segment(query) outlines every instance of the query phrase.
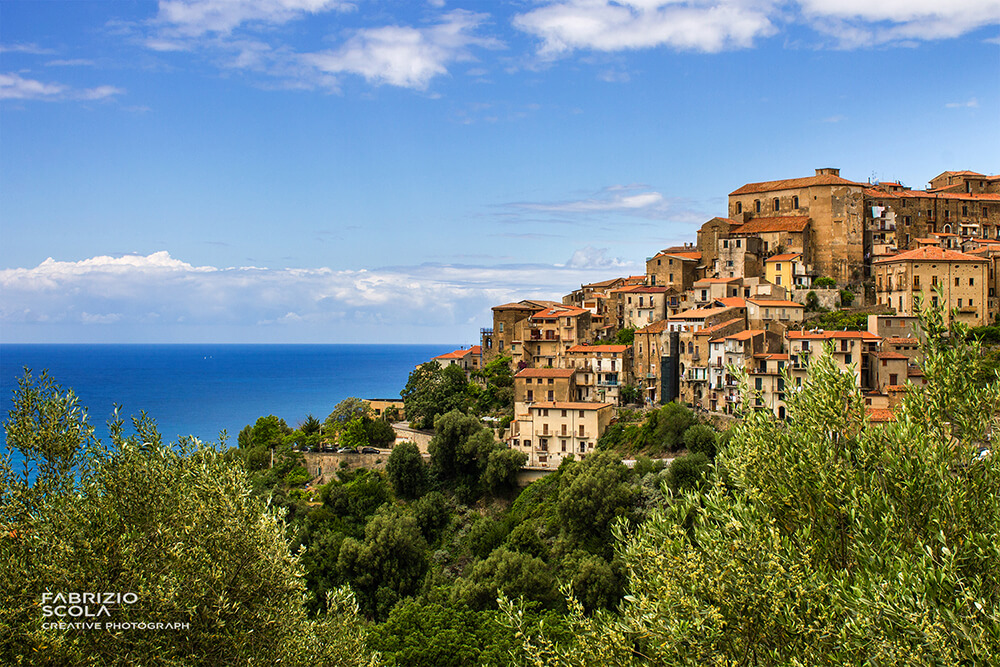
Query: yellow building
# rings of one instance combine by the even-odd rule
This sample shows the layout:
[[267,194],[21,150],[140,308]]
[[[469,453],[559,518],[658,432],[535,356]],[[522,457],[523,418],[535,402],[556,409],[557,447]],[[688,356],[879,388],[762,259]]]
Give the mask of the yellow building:
[[812,277],[802,259],[802,253],[785,253],[768,257],[764,263],[764,271],[765,279],[770,283],[790,289],[810,287],[812,281]]
[[985,325],[989,322],[988,303],[989,264],[984,257],[929,246],[923,247],[875,262],[873,268],[878,303],[895,309],[898,315],[915,315],[919,301],[943,308],[946,321],[950,320],[952,311],[957,311],[958,320],[973,326]]
[[571,454],[580,459],[595,451],[598,439],[608,427],[614,415],[614,406],[610,403],[578,402],[515,403],[515,417],[508,440],[509,446],[528,455],[527,467],[557,467],[565,457]]

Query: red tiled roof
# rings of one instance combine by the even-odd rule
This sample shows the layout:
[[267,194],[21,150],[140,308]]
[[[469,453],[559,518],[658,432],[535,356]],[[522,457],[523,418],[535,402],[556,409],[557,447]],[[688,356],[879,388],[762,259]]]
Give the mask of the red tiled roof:
[[904,355],[894,351],[884,351],[878,353],[876,358],[880,359],[905,360],[909,359]]
[[763,307],[799,308],[804,308],[804,305],[788,300],[775,300],[759,298],[746,299],[758,306]]
[[733,308],[746,308],[746,303],[747,299],[740,297],[724,297],[722,298],[718,298],[713,301],[716,303],[721,303],[724,307]]
[[898,254],[894,256],[878,260],[873,263],[890,263],[904,261],[944,261],[953,262],[964,261],[983,262],[982,258],[976,257],[963,253],[951,250],[947,250],[934,246],[928,246]]
[[886,385],[886,392],[900,392],[907,391],[910,389],[905,385]]
[[897,421],[893,411],[888,409],[870,408],[866,408],[866,415],[870,422],[886,422]]
[[634,333],[640,333],[649,334],[660,333],[667,330],[669,324],[668,320],[660,320],[638,330]]
[[460,349],[434,357],[434,359],[454,359],[461,358],[470,354],[471,350],[469,349]]
[[917,367],[909,367],[907,373],[909,377],[923,377],[924,375],[923,371]]
[[789,354],[780,353],[758,353],[753,355],[754,358],[768,360],[785,361],[789,361]]
[[797,257],[801,257],[802,253],[785,253],[778,255],[774,255],[766,259],[764,263],[772,262],[789,261]]
[[729,340],[746,340],[760,334],[764,334],[764,330],[754,330],[752,329],[725,336],[724,339]]
[[740,235],[757,233],[790,232],[800,232],[804,231],[809,222],[810,218],[806,216],[787,216],[785,217],[769,217],[753,218],[731,232],[733,235]]
[[711,335],[735,323],[743,323],[743,318],[734,318],[712,326],[704,328],[694,333],[697,336],[702,336]]
[[482,355],[482,349],[481,345],[475,345],[470,348],[470,352],[474,355]]
[[796,178],[747,184],[730,193],[730,196],[759,193],[816,186],[831,185],[842,185],[863,187],[867,184],[854,182],[831,174],[824,174],[808,177]]
[[607,279],[609,280],[600,281],[581,286],[584,287],[607,287],[612,285],[616,282],[625,280],[622,278]]
[[580,308],[573,306],[555,306],[540,311],[533,314],[529,319],[542,319],[564,317],[574,317],[590,312],[586,309]]
[[743,278],[736,277],[732,278],[704,278],[694,282],[693,284],[696,286],[700,284],[721,284],[726,283],[741,282]]
[[573,369],[539,368],[526,368],[517,373],[515,377],[520,378],[529,377],[534,378],[538,377],[545,378],[568,378],[573,376],[577,372]]
[[622,353],[631,346],[626,345],[576,345],[568,348],[567,352],[577,352],[586,353],[590,352],[611,353]]

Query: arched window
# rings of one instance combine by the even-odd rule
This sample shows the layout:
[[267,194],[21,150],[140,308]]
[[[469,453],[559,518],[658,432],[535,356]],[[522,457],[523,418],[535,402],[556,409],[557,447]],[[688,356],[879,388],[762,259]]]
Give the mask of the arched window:
[[735,206],[736,214],[741,214],[742,212],[742,203],[740,202],[736,202],[736,208]]
[[772,201],[773,207],[773,211],[777,212],[780,208],[780,203],[779,198],[774,198]]
[[799,200],[798,196],[793,196],[792,205],[794,209],[798,209],[799,207]]
[[755,208],[755,212],[760,213],[761,211],[761,204],[760,200],[755,200],[754,204]]

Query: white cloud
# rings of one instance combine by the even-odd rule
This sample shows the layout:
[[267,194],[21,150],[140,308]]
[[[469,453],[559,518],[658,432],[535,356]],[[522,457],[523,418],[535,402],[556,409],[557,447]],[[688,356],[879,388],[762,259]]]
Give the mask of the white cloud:
[[979,105],[977,98],[974,97],[964,102],[953,102],[945,104],[946,108],[977,108]]
[[92,66],[96,63],[92,60],[86,59],[55,59],[45,63],[46,66],[54,67],[58,66],[69,67]]
[[962,2],[943,2],[935,0],[801,0],[792,3],[767,0],[546,0],[538,7],[514,17],[514,26],[540,40],[539,54],[545,57],[561,56],[577,50],[609,52],[660,47],[667,47],[680,51],[713,52],[752,47],[757,40],[775,35],[780,24],[804,24],[833,39],[839,48],[858,48],[889,43],[910,44],[919,41],[958,37],[974,30],[1000,24],[1000,0],[970,0]]
[[122,89],[108,85],[85,89],[74,88],[60,83],[48,83],[36,80],[24,78],[15,73],[0,74],[0,99],[37,100],[59,101],[68,100],[76,100],[91,101],[107,99],[125,93]]
[[40,47],[36,44],[32,43],[19,43],[17,44],[0,45],[0,53],[21,53],[33,55],[50,55],[56,52],[51,49]]
[[514,26],[541,39],[540,55],[557,56],[576,50],[614,51],[665,46],[681,51],[715,52],[752,46],[755,39],[772,35],[776,30],[767,15],[772,6],[770,2],[741,2],[737,0],[710,2],[699,0],[684,2],[657,0],[624,0],[618,3],[607,0],[560,0],[514,17]]
[[255,332],[260,340],[270,336],[260,328],[279,327],[289,332],[318,331],[327,337],[368,336],[371,340],[404,341],[420,330],[441,330],[439,340],[453,339],[456,329],[468,335],[489,324],[491,306],[525,298],[557,298],[582,284],[636,270],[607,255],[607,250],[588,247],[577,250],[565,265],[494,265],[431,264],[352,271],[322,267],[312,269],[222,268],[194,265],[171,257],[167,252],[119,257],[101,256],[78,261],[46,260],[36,267],[0,270],[0,326],[25,331],[24,327],[54,327],[74,333],[102,324],[101,331],[146,331],[154,339],[160,327],[171,326],[186,330],[208,327],[224,327],[231,332]]
[[608,257],[608,248],[596,248],[592,246],[587,246],[576,250],[567,262],[565,266],[569,268],[582,269],[617,270],[629,267],[629,264],[618,258]]
[[549,213],[571,214],[590,216],[597,214],[619,214],[637,217],[656,219],[669,219],[677,221],[696,221],[701,219],[702,215],[687,208],[685,200],[678,198],[669,198],[643,185],[615,185],[606,187],[589,198],[551,202],[516,202],[506,205],[510,208]]
[[474,32],[487,16],[458,9],[443,15],[439,23],[427,27],[389,26],[357,31],[340,49],[303,55],[302,60],[323,73],[334,75],[344,73],[356,74],[375,84],[385,83],[402,87],[425,89],[432,78],[447,73],[447,67],[450,63],[473,60],[468,47],[475,46],[491,48],[498,44],[494,40],[476,36]]
[[800,0],[799,4],[804,20],[816,29],[833,37],[842,48],[854,48],[889,43],[904,43],[916,40],[929,40],[954,38],[983,27],[1000,24],[1000,0],[965,0],[961,2],[941,2],[937,0],[881,0],[875,3],[868,0]]
[[249,23],[282,24],[309,14],[319,13],[335,9],[348,9],[353,7],[352,3],[341,0],[161,0],[156,21],[165,27],[173,36],[198,37],[208,33],[228,34],[241,25]]

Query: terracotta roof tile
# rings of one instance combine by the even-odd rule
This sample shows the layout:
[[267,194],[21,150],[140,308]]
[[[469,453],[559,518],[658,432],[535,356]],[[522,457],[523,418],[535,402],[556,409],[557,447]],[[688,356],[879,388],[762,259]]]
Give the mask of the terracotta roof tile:
[[866,408],[866,414],[870,422],[882,423],[896,421],[895,415],[893,411],[888,409],[872,408]]
[[746,299],[759,307],[770,307],[793,308],[804,308],[804,305],[790,300],[777,300],[758,298]]
[[653,334],[662,332],[667,330],[669,325],[669,320],[660,320],[638,330],[635,333]]
[[717,324],[712,326],[701,329],[693,334],[697,336],[710,336],[722,329],[737,323],[743,324],[743,318],[734,318]]
[[772,262],[790,261],[791,260],[802,256],[802,253],[783,253],[785,254],[774,255],[766,259],[765,258],[765,263]]
[[857,183],[831,174],[824,174],[808,177],[796,178],[747,184],[730,193],[730,196],[759,193],[816,186],[831,185],[841,185],[862,187],[868,184]]
[[942,261],[955,262],[962,261],[983,262],[982,258],[951,250],[947,250],[934,246],[928,246],[898,254],[894,256],[878,260],[873,263],[891,263],[903,261]]
[[809,223],[810,218],[806,216],[786,216],[784,217],[767,217],[753,218],[745,223],[737,229],[732,231],[732,234],[739,235],[759,233],[786,232],[803,232]]

